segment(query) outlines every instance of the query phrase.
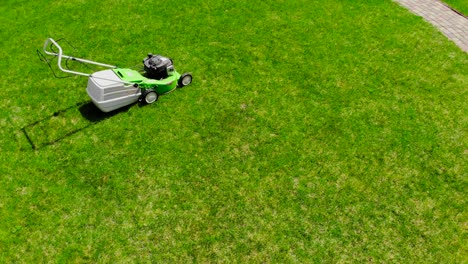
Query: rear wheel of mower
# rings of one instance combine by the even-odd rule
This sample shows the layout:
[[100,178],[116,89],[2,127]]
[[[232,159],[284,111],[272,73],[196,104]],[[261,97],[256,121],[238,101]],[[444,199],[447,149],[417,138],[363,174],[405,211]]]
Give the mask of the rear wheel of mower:
[[140,100],[146,104],[151,104],[157,101],[159,96],[158,95],[153,89],[148,89],[143,92],[141,99],[143,100]]
[[188,85],[191,84],[192,80],[192,75],[189,73],[185,73],[183,74],[182,74],[178,81],[178,87],[180,87],[180,88]]

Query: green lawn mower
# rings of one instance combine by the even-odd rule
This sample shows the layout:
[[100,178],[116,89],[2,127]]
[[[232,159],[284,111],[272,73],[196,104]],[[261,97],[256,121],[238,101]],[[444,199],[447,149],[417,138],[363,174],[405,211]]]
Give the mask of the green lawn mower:
[[[139,102],[143,104],[151,104],[157,101],[160,96],[171,92],[176,89],[189,85],[192,81],[192,77],[191,73],[178,74],[173,65],[173,61],[169,58],[159,55],[148,54],[143,60],[143,70],[139,71],[128,68],[120,68],[116,66],[74,57],[63,54],[61,46],[52,38],[48,38],[45,42],[43,48],[43,52],[47,55],[57,57],[58,68],[62,71],[66,73],[84,76],[88,76],[87,92],[94,104],[103,112],[109,112],[133,103]],[[63,59],[75,61],[86,64],[92,64],[110,69],[98,71],[90,74],[72,70],[67,67],[62,65]]]

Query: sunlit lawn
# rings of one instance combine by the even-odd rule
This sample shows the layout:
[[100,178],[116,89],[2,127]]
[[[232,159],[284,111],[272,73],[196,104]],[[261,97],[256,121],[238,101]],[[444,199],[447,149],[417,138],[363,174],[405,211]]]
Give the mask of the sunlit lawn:
[[468,2],[464,0],[444,0],[442,1],[446,3],[450,6],[458,11],[463,13],[464,15],[468,15]]
[[[466,197],[468,56],[430,25],[392,1],[249,1],[165,1],[76,1],[53,3],[46,1],[6,1],[0,5],[2,76],[0,95],[0,263],[73,262],[250,262],[307,263],[313,262],[454,263],[466,262]],[[66,38],[77,50],[68,50],[76,56],[123,66],[135,66],[149,52],[170,56],[180,72],[191,71],[195,79],[191,86],[162,97],[156,104],[143,107],[134,105],[110,114],[100,113],[90,102],[85,90],[87,79],[83,77],[56,79],[35,54],[47,37]]]

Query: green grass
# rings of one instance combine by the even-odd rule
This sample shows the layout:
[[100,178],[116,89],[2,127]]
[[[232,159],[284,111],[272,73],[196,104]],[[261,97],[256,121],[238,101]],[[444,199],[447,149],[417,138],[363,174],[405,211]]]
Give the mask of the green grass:
[[446,3],[450,6],[460,12],[464,14],[464,15],[468,15],[468,2],[464,0],[444,0],[442,1]]
[[[0,95],[0,262],[281,262],[385,262],[461,263],[467,261],[467,201],[466,197],[468,56],[430,25],[392,1],[265,1],[254,4],[250,1],[165,1],[70,1],[60,3],[45,1],[5,1],[0,5],[2,76]],[[35,53],[47,37],[65,38],[77,47],[76,56],[124,66],[135,66],[149,52],[160,53],[173,58],[179,72],[191,71],[195,79],[192,85],[163,97],[154,105],[142,107],[135,105],[109,115],[101,114],[90,104],[85,90],[87,78],[55,79]]]

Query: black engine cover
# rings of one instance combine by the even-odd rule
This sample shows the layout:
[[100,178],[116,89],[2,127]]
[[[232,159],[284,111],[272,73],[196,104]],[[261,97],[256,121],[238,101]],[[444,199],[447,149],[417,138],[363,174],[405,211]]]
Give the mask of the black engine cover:
[[147,57],[143,59],[144,68],[146,75],[146,77],[153,79],[159,79],[157,80],[163,79],[168,77],[168,68],[173,66],[173,63],[171,59],[160,55],[156,55],[148,54],[148,56]]

